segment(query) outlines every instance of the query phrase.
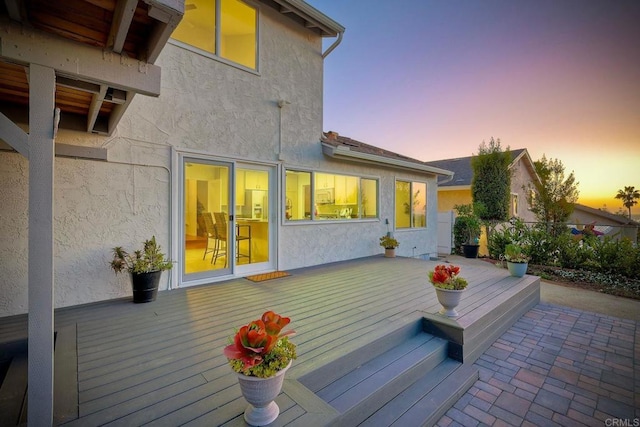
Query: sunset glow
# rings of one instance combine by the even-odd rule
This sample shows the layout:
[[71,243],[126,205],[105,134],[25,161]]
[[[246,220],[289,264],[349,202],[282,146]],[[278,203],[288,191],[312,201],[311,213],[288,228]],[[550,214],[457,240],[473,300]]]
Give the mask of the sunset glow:
[[[625,208],[614,195],[625,186],[640,188],[640,67],[640,2],[633,0],[609,2],[597,0],[537,0],[533,1],[487,0],[472,2],[457,0],[405,0],[398,2],[375,2],[375,7],[367,0],[309,0],[310,4],[347,27],[343,41],[325,60],[324,129],[426,161],[467,156],[476,153],[481,142],[495,136],[512,149],[527,148],[534,161],[544,156],[561,160],[568,174],[573,170],[579,183],[580,203],[614,212]],[[636,205],[631,213],[640,216],[640,206]],[[335,41],[325,39],[325,47]]]

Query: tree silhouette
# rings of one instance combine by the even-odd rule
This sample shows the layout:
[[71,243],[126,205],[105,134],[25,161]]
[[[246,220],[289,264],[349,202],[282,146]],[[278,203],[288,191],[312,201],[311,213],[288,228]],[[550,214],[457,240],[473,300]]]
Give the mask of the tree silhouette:
[[634,186],[625,186],[623,191],[621,188],[615,196],[616,199],[621,199],[624,205],[628,210],[628,214],[629,220],[631,217],[631,207],[638,203],[636,199],[640,199],[640,191],[636,190]]
[[565,177],[565,167],[559,159],[548,159],[544,156],[533,164],[541,182],[529,186],[530,192],[528,198],[531,210],[539,221],[546,224],[547,230],[554,235],[559,235],[566,230],[566,224],[573,210],[579,195],[578,186],[573,171]]

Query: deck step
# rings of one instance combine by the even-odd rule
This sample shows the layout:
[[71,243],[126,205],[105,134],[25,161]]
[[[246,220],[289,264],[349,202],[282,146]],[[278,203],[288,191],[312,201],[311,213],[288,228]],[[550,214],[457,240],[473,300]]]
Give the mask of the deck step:
[[447,341],[421,332],[368,361],[365,361],[354,369],[315,393],[343,415],[338,419],[346,421],[346,425],[354,425],[364,420],[400,393],[408,388],[418,379],[423,377],[447,358]]
[[[462,364],[452,359],[447,359],[441,363],[429,373],[421,378],[378,410],[359,425],[368,427],[387,426],[433,426],[469,389],[479,377],[478,370],[470,364]],[[353,421],[345,418],[340,425],[354,425]]]
[[400,391],[417,378],[428,372],[447,357],[447,344],[444,340],[425,333],[421,333],[364,364],[316,393],[340,412],[344,413],[366,401],[378,400],[375,394],[383,394],[388,397],[395,390]]

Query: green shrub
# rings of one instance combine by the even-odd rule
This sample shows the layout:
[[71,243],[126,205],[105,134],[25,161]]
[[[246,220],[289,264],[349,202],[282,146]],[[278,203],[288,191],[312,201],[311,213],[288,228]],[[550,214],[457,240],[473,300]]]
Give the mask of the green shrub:
[[544,228],[536,227],[530,227],[524,240],[529,245],[529,254],[531,258],[530,263],[535,264],[553,264],[555,258],[557,254],[557,247],[556,238],[552,237]]
[[634,244],[628,239],[615,240],[610,237],[600,238],[594,235],[589,235],[578,238],[570,233],[568,229],[556,237],[546,230],[544,225],[527,226],[521,219],[514,219],[508,227],[495,230],[491,235],[488,242],[489,256],[495,259],[502,259],[507,244],[516,243],[527,246],[527,252],[530,257],[530,264],[552,266],[556,266],[569,269],[579,269],[599,273],[598,277],[608,274],[635,279],[640,279],[640,246]]
[[600,272],[620,274],[632,278],[640,278],[640,249],[633,246],[632,242],[626,238],[619,240],[615,240],[608,237],[603,240],[597,242],[594,246],[594,258],[598,265]]
[[504,254],[507,245],[514,243],[525,242],[528,231],[528,228],[521,219],[516,218],[511,221],[509,227],[494,230],[491,234],[488,241],[488,249],[490,257],[496,259],[500,259],[500,256]]
[[583,268],[588,260],[593,258],[595,251],[590,245],[580,240],[576,240],[571,234],[566,233],[557,237],[557,261],[558,265],[564,268],[576,269]]

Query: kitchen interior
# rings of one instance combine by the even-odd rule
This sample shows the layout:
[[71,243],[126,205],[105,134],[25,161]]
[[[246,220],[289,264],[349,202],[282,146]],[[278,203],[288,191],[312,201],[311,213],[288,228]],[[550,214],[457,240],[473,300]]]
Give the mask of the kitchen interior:
[[310,220],[313,212],[314,219],[327,220],[370,218],[377,218],[377,201],[375,195],[377,191],[377,180],[365,179],[355,176],[332,174],[318,172],[313,175],[314,181],[313,211],[312,207],[311,188],[312,173],[303,171],[286,171],[286,193],[285,216],[288,221],[303,220]]
[[[215,231],[208,230],[204,216],[211,212],[211,218],[216,213],[224,212],[228,226],[230,170],[230,166],[203,163],[187,162],[185,169],[185,217],[185,273],[189,274],[231,267],[225,258],[225,243],[220,243],[220,255],[214,262],[215,252],[206,250],[216,246]],[[263,170],[236,168],[235,205],[231,210],[235,216],[236,226],[234,232],[243,238],[237,240],[236,264],[267,262],[269,257],[269,171]]]

